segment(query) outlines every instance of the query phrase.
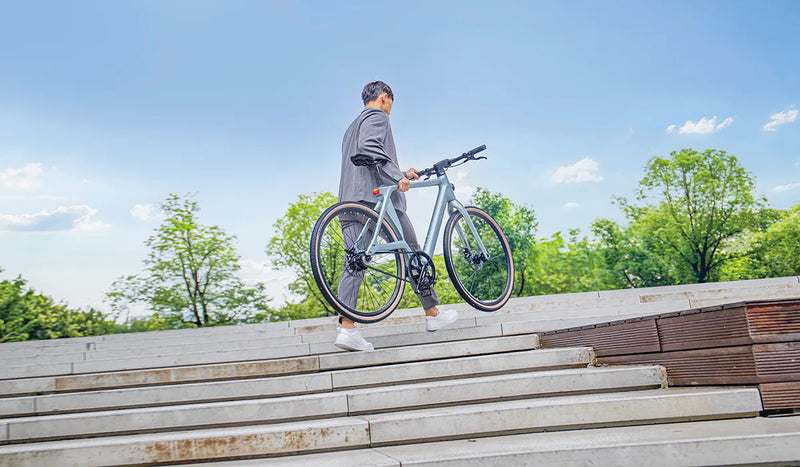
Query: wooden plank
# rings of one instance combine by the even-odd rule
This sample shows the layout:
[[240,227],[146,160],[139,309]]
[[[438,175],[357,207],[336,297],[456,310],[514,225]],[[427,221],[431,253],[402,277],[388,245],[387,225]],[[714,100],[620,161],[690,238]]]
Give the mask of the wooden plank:
[[792,409],[800,409],[800,382],[785,382],[781,383],[772,383],[760,384],[759,387],[761,393],[762,403],[765,410]]
[[738,346],[719,348],[690,350],[645,354],[604,357],[597,359],[598,364],[618,365],[623,364],[659,364],[667,369],[668,383],[673,386],[722,385],[733,385],[754,384],[758,382],[752,346]]
[[753,346],[753,350],[759,383],[779,382],[800,381],[800,342],[785,342],[787,343],[757,344]]
[[675,316],[660,318],[656,320],[661,347],[663,351],[672,351],[719,347],[727,347],[752,344],[744,305],[733,309],[710,311],[704,311],[699,313],[681,314]]
[[800,299],[790,299],[786,300],[761,302],[750,302],[746,304],[748,323],[753,341],[760,343],[794,341],[800,341]]
[[615,325],[594,327],[590,329],[572,330],[565,332],[540,334],[540,342],[543,348],[586,346],[593,347],[597,356],[623,355],[640,353],[659,352],[660,348],[655,320],[651,319],[642,321],[628,322]]

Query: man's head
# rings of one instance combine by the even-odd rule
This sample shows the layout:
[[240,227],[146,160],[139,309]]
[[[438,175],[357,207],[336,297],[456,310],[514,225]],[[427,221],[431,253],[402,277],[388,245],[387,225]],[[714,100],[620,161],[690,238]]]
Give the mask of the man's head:
[[390,114],[392,108],[394,97],[391,87],[382,81],[373,81],[365,85],[362,92],[362,99],[366,107],[371,107],[383,110],[385,113]]

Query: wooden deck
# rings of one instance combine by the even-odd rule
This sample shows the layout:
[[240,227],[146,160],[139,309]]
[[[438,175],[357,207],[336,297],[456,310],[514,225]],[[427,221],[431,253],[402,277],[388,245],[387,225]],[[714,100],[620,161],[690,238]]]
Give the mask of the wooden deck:
[[670,386],[758,385],[765,410],[800,409],[800,298],[776,300],[748,301],[581,327],[558,330],[540,334],[541,346],[547,348],[581,346],[590,346],[595,349],[598,364],[659,364],[666,367]]

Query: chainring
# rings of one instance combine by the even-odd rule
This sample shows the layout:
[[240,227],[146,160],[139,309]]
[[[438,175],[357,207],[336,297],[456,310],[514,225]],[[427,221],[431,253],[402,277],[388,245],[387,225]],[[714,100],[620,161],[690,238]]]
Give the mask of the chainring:
[[416,288],[415,292],[423,292],[430,291],[433,287],[436,277],[435,267],[432,259],[425,253],[420,251],[409,254],[407,269],[408,276],[413,278],[416,284]]

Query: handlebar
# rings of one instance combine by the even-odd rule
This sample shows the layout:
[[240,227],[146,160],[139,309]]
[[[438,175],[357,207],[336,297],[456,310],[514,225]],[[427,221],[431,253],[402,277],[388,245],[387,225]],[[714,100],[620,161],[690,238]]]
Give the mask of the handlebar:
[[442,176],[448,168],[461,161],[484,159],[486,157],[473,157],[487,148],[485,144],[470,150],[455,158],[449,159],[444,159],[438,162],[431,167],[417,172],[418,177],[429,177],[433,175]]
[[468,151],[462,155],[472,156],[483,151],[487,148],[485,144]]

